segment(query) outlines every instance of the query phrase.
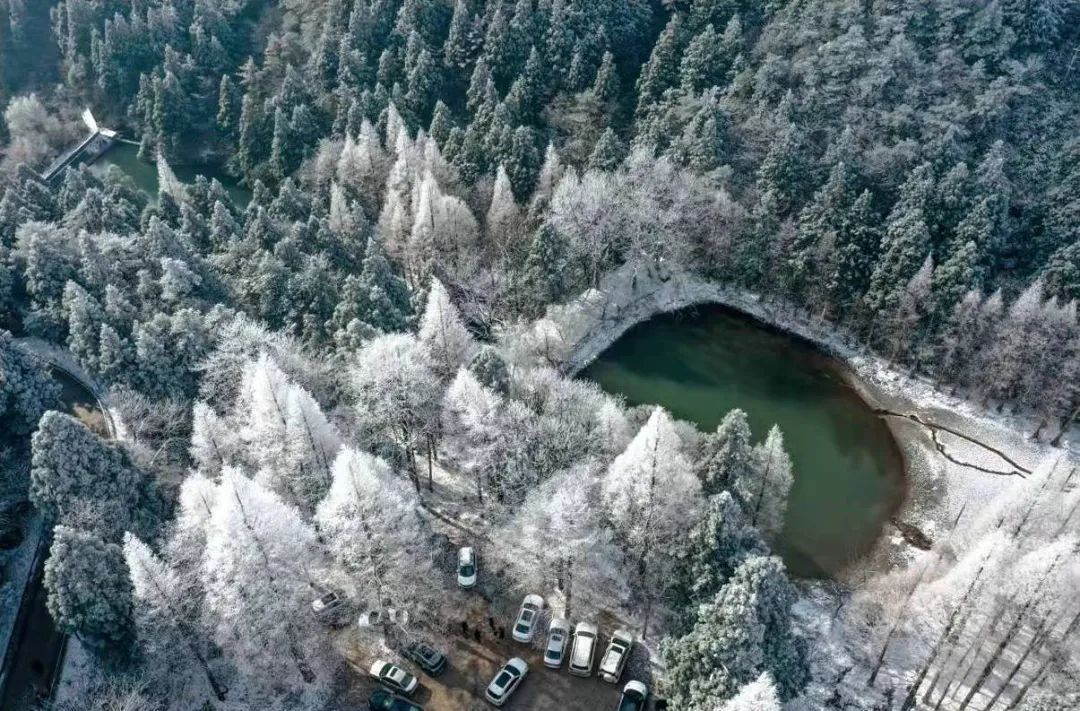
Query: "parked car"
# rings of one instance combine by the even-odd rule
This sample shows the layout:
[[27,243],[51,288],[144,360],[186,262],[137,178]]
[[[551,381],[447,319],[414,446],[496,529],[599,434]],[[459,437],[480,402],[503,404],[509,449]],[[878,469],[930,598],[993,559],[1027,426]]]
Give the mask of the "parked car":
[[394,691],[400,692],[410,696],[415,692],[419,685],[418,679],[394,664],[380,660],[372,665],[370,672],[371,676],[375,677],[380,683]]
[[339,593],[329,589],[311,602],[312,612],[317,620],[323,624],[334,627],[340,627],[348,624],[350,616],[346,599]]
[[447,665],[447,658],[443,654],[424,642],[414,642],[406,646],[402,652],[403,656],[417,664],[428,676],[437,676],[445,670]]
[[485,698],[495,706],[503,706],[520,684],[527,674],[529,665],[522,659],[516,657],[509,660],[500,670],[485,691]]
[[543,661],[544,665],[550,668],[557,669],[561,667],[564,658],[570,630],[569,622],[562,618],[556,618],[550,623]]
[[581,621],[575,628],[573,646],[568,668],[569,673],[580,676],[590,676],[597,639],[598,630],[595,625]]
[[474,587],[477,581],[477,564],[475,552],[472,547],[463,547],[459,549],[458,560],[458,573],[457,577],[459,586],[466,589]]
[[395,696],[383,690],[376,690],[369,696],[368,705],[370,711],[425,711],[422,707],[404,698]]
[[618,630],[612,636],[602,659],[599,670],[599,676],[605,681],[611,683],[617,683],[622,673],[630,654],[633,644],[632,634],[624,630]]
[[514,640],[524,643],[530,643],[533,639],[544,602],[541,596],[534,594],[525,596],[514,626],[512,635]]
[[617,711],[645,711],[648,694],[648,690],[645,684],[636,680],[631,680],[625,686],[622,693]]

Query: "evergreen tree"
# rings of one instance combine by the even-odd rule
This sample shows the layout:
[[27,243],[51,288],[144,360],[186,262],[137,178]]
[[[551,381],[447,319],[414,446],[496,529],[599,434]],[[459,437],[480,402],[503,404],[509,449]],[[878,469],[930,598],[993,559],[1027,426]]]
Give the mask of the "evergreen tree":
[[626,149],[611,127],[607,127],[598,139],[590,156],[588,166],[591,170],[613,171],[620,165],[625,157]]
[[721,43],[713,26],[710,24],[691,40],[683,56],[679,71],[682,90],[690,94],[696,94],[717,84],[719,77],[718,72],[722,71],[721,58]]
[[782,563],[777,558],[757,556],[743,562],[713,600],[700,608],[697,623],[689,633],[664,645],[662,649],[671,695],[669,700],[679,708],[708,708],[708,704],[734,696],[741,687],[753,681],[764,671],[773,676],[782,699],[789,699],[799,694],[809,681],[806,642],[794,633],[791,624],[791,607],[798,595],[785,575]]
[[619,96],[620,86],[618,73],[613,54],[609,51],[604,51],[593,85],[593,92],[600,101],[609,102],[613,101]]
[[674,14],[653,47],[652,52],[647,63],[643,66],[637,82],[637,116],[642,117],[659,100],[664,90],[673,85],[678,79],[678,36],[680,32],[680,15]]
[[59,524],[55,529],[49,556],[45,563],[43,583],[47,591],[49,612],[60,629],[94,645],[107,646],[119,652],[125,652],[132,633],[132,589],[122,550],[119,545],[107,542],[94,533]]
[[754,460],[750,426],[746,413],[740,409],[733,409],[727,413],[715,432],[707,437],[699,461],[703,490],[707,496],[714,496],[721,493],[739,479],[751,476],[754,470]]

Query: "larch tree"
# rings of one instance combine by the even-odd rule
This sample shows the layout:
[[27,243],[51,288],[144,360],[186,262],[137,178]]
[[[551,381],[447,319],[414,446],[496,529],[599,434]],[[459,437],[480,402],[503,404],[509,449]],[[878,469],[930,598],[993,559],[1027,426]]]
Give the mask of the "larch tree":
[[[368,436],[385,438],[401,449],[402,463],[419,492],[420,481],[415,459],[420,447],[430,448],[438,429],[439,407],[442,386],[429,347],[409,334],[389,334],[371,339],[358,353],[351,374],[352,387],[357,396],[355,406],[360,426]],[[445,351],[455,357],[465,357],[460,351]],[[434,322],[432,336],[437,336]]]
[[211,666],[210,659],[215,651],[211,645],[209,632],[200,613],[201,591],[194,585],[195,581],[176,570],[136,536],[125,534],[123,553],[133,590],[133,616],[141,650],[155,660],[161,670],[158,683],[187,682],[187,674],[174,675],[177,650],[184,650],[203,675],[214,696],[220,701],[226,700],[227,688]]
[[722,705],[718,711],[781,711],[782,707],[776,686],[768,672],[763,672],[757,679],[743,686],[736,695]]
[[[200,578],[206,595],[206,608],[214,628],[214,638],[254,694],[261,694],[304,709],[325,701],[335,666],[322,630],[311,616],[297,613],[309,608],[315,592],[313,585],[318,559],[314,533],[294,508],[235,469],[224,470],[206,526],[206,549]],[[266,654],[268,648],[280,650],[278,654]]]
[[621,554],[613,542],[611,532],[604,527],[599,515],[599,483],[595,474],[588,466],[581,465],[557,474],[529,493],[514,515],[503,528],[499,539],[514,542],[504,558],[516,582],[524,589],[542,592],[548,598],[561,597],[563,617],[593,617],[600,612],[618,610],[629,596],[629,589]]
[[417,497],[385,461],[373,455],[346,447],[341,450],[333,464],[333,482],[326,497],[319,505],[315,519],[331,553],[357,583],[357,596],[376,610],[386,605],[411,608],[414,614],[431,602],[427,593],[433,573],[428,550],[431,535],[417,512],[419,503]]
[[453,304],[443,284],[437,279],[433,278],[430,284],[427,303],[419,324],[418,339],[429,351],[435,371],[444,382],[448,382],[457,373],[459,368],[468,363],[477,347],[474,339],[465,326],[457,307]]
[[671,554],[697,519],[700,509],[701,486],[683,449],[683,445],[669,414],[661,408],[655,408],[649,419],[623,452],[610,465],[601,482],[601,500],[605,516],[612,526],[616,538],[644,582],[645,607],[642,637],[647,634],[653,600],[667,581],[672,561]]

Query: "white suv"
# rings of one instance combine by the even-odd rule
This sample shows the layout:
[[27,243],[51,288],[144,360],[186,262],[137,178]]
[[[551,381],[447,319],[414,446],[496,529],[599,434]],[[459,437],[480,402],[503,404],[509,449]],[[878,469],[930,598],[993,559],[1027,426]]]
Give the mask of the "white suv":
[[582,621],[575,628],[573,647],[568,667],[569,672],[574,675],[586,677],[591,675],[598,630],[596,626]]
[[625,630],[618,630],[613,635],[609,642],[599,668],[599,676],[605,681],[611,683],[617,683],[629,658],[633,643],[633,636]]

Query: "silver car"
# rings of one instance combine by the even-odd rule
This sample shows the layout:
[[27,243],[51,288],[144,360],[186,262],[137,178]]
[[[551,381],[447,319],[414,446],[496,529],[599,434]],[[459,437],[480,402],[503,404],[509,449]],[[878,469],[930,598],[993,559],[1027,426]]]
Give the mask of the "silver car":
[[525,597],[514,625],[512,635],[513,639],[519,642],[528,643],[533,640],[544,602],[540,595],[530,594]]
[[516,657],[509,660],[500,670],[485,691],[485,698],[495,706],[503,706],[520,684],[527,674],[529,665],[522,659]]
[[544,654],[543,662],[545,666],[555,669],[560,668],[564,659],[568,640],[570,633],[570,626],[568,621],[562,618],[554,618],[550,624]]

